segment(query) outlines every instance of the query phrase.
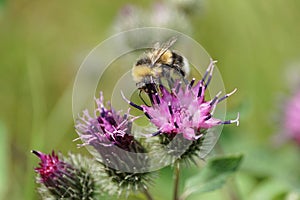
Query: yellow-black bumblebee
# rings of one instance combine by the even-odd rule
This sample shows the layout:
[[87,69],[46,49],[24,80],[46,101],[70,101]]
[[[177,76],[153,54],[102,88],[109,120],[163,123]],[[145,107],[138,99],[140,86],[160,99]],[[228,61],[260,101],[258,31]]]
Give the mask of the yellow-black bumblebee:
[[133,79],[136,83],[137,87],[142,91],[146,92],[150,97],[157,92],[157,84],[161,84],[161,79],[164,78],[170,83],[173,74],[178,75],[182,78],[186,78],[189,73],[189,64],[186,58],[178,52],[170,49],[171,46],[175,43],[177,39],[173,37],[166,42],[161,44],[157,43],[154,46],[154,48],[147,52],[145,52],[141,58],[137,60],[133,67],[132,72]]

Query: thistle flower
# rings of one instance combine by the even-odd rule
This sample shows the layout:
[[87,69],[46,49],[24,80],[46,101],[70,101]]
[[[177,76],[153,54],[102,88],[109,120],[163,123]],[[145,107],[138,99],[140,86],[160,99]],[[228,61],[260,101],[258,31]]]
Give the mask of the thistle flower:
[[218,103],[235,93],[236,89],[222,97],[219,97],[221,93],[219,93],[210,101],[205,100],[205,92],[212,78],[215,61],[211,60],[206,72],[201,80],[195,84],[195,78],[190,82],[184,79],[184,84],[178,81],[170,85],[170,88],[167,88],[161,84],[158,87],[158,92],[155,94],[149,94],[152,102],[152,106],[144,105],[139,106],[123,97],[130,105],[144,112],[146,116],[153,125],[157,127],[158,131],[150,135],[154,136],[159,135],[161,140],[160,142],[164,152],[159,162],[173,163],[176,160],[191,161],[195,162],[194,157],[199,158],[201,149],[203,149],[203,141],[207,134],[208,129],[224,124],[230,124],[234,123],[239,124],[239,113],[236,119],[224,121],[213,117],[213,113]]
[[120,10],[118,15],[115,21],[114,26],[117,32],[129,30],[134,28],[149,27],[161,27],[174,29],[180,31],[191,32],[191,24],[189,20],[185,14],[181,9],[178,9],[176,5],[172,2],[156,2],[152,4],[152,9],[143,9],[130,4],[125,6]]
[[196,15],[203,12],[202,11],[204,6],[204,1],[202,0],[166,0],[167,4],[171,4],[175,7],[181,12],[188,16],[191,16]]
[[80,137],[79,137],[83,142],[82,146],[91,146],[95,150],[93,154],[105,167],[107,178],[106,191],[112,194],[117,192],[120,194],[125,190],[127,191],[127,195],[132,191],[143,190],[147,188],[147,183],[151,181],[148,175],[147,164],[148,166],[148,159],[145,153],[148,151],[137,141],[131,133],[131,129],[132,123],[136,118],[129,115],[129,111],[123,115],[115,111],[108,102],[108,108],[105,107],[103,101],[103,94],[100,92],[100,97],[95,99],[95,101],[97,106],[92,117],[86,109],[75,125],[76,130]]
[[216,105],[236,92],[236,88],[230,93],[220,98],[219,97],[221,93],[220,91],[212,100],[208,101],[205,100],[205,92],[211,80],[214,67],[215,61],[211,60],[210,64],[202,80],[200,80],[194,87],[195,79],[185,86],[182,86],[180,82],[170,89],[170,91],[162,85],[159,86],[160,92],[152,95],[153,102],[152,106],[143,105],[139,106],[127,100],[126,101],[133,106],[144,112],[149,119],[151,123],[155,125],[158,129],[158,131],[152,135],[157,135],[161,134],[173,136],[180,134],[188,140],[196,140],[203,136],[202,131],[222,124],[230,124],[234,123],[239,124],[239,114],[235,120],[222,121],[213,117],[213,112],[216,106]]
[[[53,150],[51,154],[44,154],[40,152],[33,150],[32,152],[40,158],[39,167],[36,167],[35,170],[39,175],[37,177],[37,181],[40,185],[39,190],[40,193],[44,199],[68,199],[83,200],[81,199],[91,200],[96,199],[97,191],[100,186],[97,177],[98,173],[97,168],[90,159],[84,158],[80,156],[76,156],[72,154],[69,154],[70,160],[63,158],[59,158],[57,154]],[[94,166],[92,168],[87,166]]]
[[117,33],[125,31],[129,31],[127,34],[122,37],[122,41],[124,45],[129,45],[127,46],[135,49],[148,46],[152,43],[157,42],[157,35],[147,31],[143,32],[142,37],[138,37],[134,32],[132,33],[128,30],[139,28],[152,27],[157,27],[173,29],[181,32],[190,33],[192,32],[192,27],[190,19],[182,10],[177,8],[172,2],[159,2],[155,2],[151,5],[149,9],[141,8],[137,6],[128,4],[121,8],[117,16],[114,21],[111,32]]
[[285,107],[284,116],[284,125],[286,132],[288,136],[289,137],[294,140],[299,144],[300,144],[300,100],[300,90],[286,103]]

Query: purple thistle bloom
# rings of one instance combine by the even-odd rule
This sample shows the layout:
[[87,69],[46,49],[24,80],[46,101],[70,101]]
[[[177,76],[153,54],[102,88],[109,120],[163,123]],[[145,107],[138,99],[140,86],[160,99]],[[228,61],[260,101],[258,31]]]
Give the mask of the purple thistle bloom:
[[66,173],[72,169],[73,171],[73,168],[68,164],[60,160],[53,150],[51,154],[47,155],[37,151],[31,151],[40,158],[41,162],[39,163],[40,167],[36,167],[35,170],[40,176],[41,177],[40,182],[44,184],[48,187],[49,186],[55,186],[55,180],[60,176],[61,176]]
[[101,91],[99,98],[95,98],[95,100],[97,107],[94,112],[93,116],[89,115],[88,110],[83,110],[83,116],[79,118],[75,126],[76,130],[80,137],[84,142],[83,146],[88,145],[97,146],[99,145],[108,147],[111,146],[116,146],[121,148],[127,151],[130,151],[130,147],[136,143],[133,136],[130,134],[132,122],[136,119],[129,116],[129,110],[125,115],[121,116],[119,112],[117,112],[109,105],[110,108],[108,109],[104,106],[103,99],[103,95]]
[[222,101],[234,93],[236,89],[230,93],[220,98],[219,99],[220,93],[217,94],[212,100],[208,101],[205,100],[205,92],[211,80],[215,61],[211,60],[210,64],[202,80],[201,80],[194,86],[195,79],[185,86],[182,86],[180,82],[175,84],[176,85],[169,90],[162,85],[159,86],[160,92],[152,95],[152,106],[143,105],[139,106],[127,100],[129,104],[143,111],[152,123],[158,128],[158,131],[152,135],[165,134],[170,135],[183,134],[183,137],[189,140],[196,140],[203,136],[202,130],[208,129],[221,124],[239,123],[239,114],[235,120],[222,121],[213,117],[213,111],[218,103]]
[[[129,110],[123,115],[115,111],[108,103],[108,108],[104,107],[102,91],[99,98],[94,98],[97,106],[92,116],[85,110],[82,117],[80,117],[75,126],[76,130],[83,142],[82,146],[92,146],[96,150],[97,154],[94,154],[96,158],[111,168],[123,171],[132,172],[137,170],[146,166],[142,154],[146,153],[146,149],[137,141],[131,133],[132,122],[137,118],[129,115]],[[124,169],[124,162],[128,165]]]
[[[125,192],[141,190],[146,187],[150,179],[148,175],[149,160],[147,156],[145,156],[146,150],[134,137],[131,132],[132,123],[136,118],[129,115],[129,110],[123,115],[115,111],[108,103],[108,108],[104,106],[102,91],[99,98],[94,98],[97,106],[92,116],[85,110],[82,117],[80,117],[75,126],[76,130],[80,137],[79,137],[83,142],[82,146],[92,146],[94,151],[93,154],[104,166],[109,182],[104,190],[110,193],[116,191],[120,194]],[[118,188],[112,191],[111,184],[114,184],[113,188]]]
[[[81,184],[77,185],[80,181],[79,177],[75,175],[76,170],[69,164],[59,159],[53,150],[52,153],[48,155],[34,150],[31,152],[39,157],[41,162],[39,163],[39,167],[36,167],[35,170],[40,176],[39,183],[44,184],[49,191],[54,197],[61,198],[70,198],[75,196],[73,191],[69,188],[80,188]],[[79,192],[82,193],[82,191]]]
[[[40,161],[39,166],[34,169],[40,175],[37,178],[37,182],[40,184],[39,189],[40,194],[46,199],[72,199],[76,200],[87,199],[94,200],[98,193],[99,182],[98,177],[92,177],[92,175],[99,175],[99,170],[95,165],[92,160],[83,157],[70,154],[68,159],[58,157],[53,150],[51,154],[44,154],[40,152],[33,150],[32,153],[39,157]],[[86,163],[89,163],[88,167]]]
[[285,108],[285,114],[284,125],[286,129],[287,133],[288,136],[293,139],[299,144],[300,144],[300,101],[300,90],[286,103]]

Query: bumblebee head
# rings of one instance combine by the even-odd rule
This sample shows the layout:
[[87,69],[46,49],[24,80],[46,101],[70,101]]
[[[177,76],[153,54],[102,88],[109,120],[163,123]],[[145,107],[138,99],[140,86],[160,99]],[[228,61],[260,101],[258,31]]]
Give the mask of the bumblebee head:
[[148,94],[155,94],[157,91],[157,81],[151,76],[147,76],[143,78],[143,81],[136,83],[137,88],[143,91]]

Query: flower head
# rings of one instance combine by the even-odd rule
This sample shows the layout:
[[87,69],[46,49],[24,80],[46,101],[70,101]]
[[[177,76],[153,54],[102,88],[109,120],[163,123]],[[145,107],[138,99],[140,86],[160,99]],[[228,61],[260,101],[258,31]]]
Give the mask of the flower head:
[[[131,129],[132,122],[135,118],[130,117],[128,112],[122,116],[120,113],[115,111],[109,104],[109,108],[105,108],[103,101],[103,95],[104,94],[100,93],[100,97],[95,99],[97,106],[92,117],[87,110],[83,111],[83,116],[79,118],[75,126],[76,130],[80,137],[84,141],[84,145],[90,145],[96,148],[101,148],[97,149],[100,153],[103,147],[111,147],[115,146],[127,151],[134,151],[138,148],[139,144],[130,133]],[[142,147],[139,151],[144,151]]]
[[67,172],[74,169],[68,164],[59,159],[57,155],[56,155],[54,151],[51,152],[53,153],[48,155],[37,151],[31,151],[40,158],[41,162],[39,163],[40,167],[35,168],[35,171],[40,174],[41,178],[40,182],[50,186],[54,183],[53,180],[54,180],[58,177],[63,175],[64,174],[69,173]]
[[[88,168],[83,166],[86,160],[86,159],[82,157],[78,158],[70,154],[70,161],[65,161],[52,151],[52,154],[44,154],[40,152],[33,150],[32,152],[40,158],[39,167],[36,167],[35,170],[39,175],[37,179],[40,186],[39,190],[43,197],[47,196],[51,199],[61,199],[65,198],[76,199],[93,199],[96,195],[96,190],[99,186],[97,186],[96,178],[92,177],[92,174],[98,174],[97,170],[96,172],[97,167],[93,167],[92,173]],[[91,160],[88,160],[89,165],[92,166],[93,165]]]
[[105,190],[110,194],[118,193],[120,196],[125,190],[127,192],[139,190],[146,188],[150,177],[148,175],[148,167],[149,163],[147,155],[145,157],[146,150],[134,137],[131,133],[132,122],[136,118],[130,116],[128,112],[123,115],[113,109],[109,103],[106,108],[104,105],[102,92],[100,93],[100,97],[95,99],[97,106],[92,116],[85,110],[82,117],[79,117],[75,127],[78,134],[83,142],[83,146],[91,146],[96,152],[92,151],[93,155],[105,166],[106,176]]
[[189,140],[196,140],[203,136],[202,130],[208,129],[221,124],[239,123],[239,116],[234,120],[222,121],[213,117],[213,112],[217,104],[225,99],[234,93],[236,89],[230,93],[220,98],[219,97],[221,93],[218,93],[212,100],[208,101],[205,100],[205,92],[211,80],[215,61],[211,60],[210,64],[202,80],[200,80],[194,87],[195,79],[194,79],[183,87],[179,81],[169,90],[161,84],[159,87],[159,92],[152,95],[151,99],[153,99],[152,106],[143,105],[139,106],[128,101],[130,104],[143,111],[153,124],[158,128],[158,132],[153,135],[163,134],[172,135],[183,134],[183,137]]
[[[135,28],[144,27],[160,27],[171,28],[177,30],[183,30],[187,32],[191,31],[191,24],[187,16],[183,10],[183,6],[176,6],[179,5],[172,2],[156,2],[152,4],[152,9],[144,9],[129,4],[124,6],[119,12],[115,20],[114,25],[115,28],[118,32],[128,30]],[[130,38],[133,39],[135,38]],[[136,37],[135,40],[136,42]]]
[[300,90],[286,103],[285,107],[285,111],[284,126],[286,130],[289,137],[293,139],[298,143],[300,144],[300,101]]

